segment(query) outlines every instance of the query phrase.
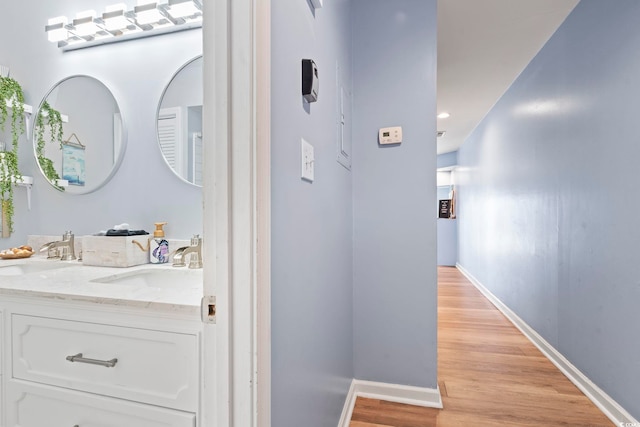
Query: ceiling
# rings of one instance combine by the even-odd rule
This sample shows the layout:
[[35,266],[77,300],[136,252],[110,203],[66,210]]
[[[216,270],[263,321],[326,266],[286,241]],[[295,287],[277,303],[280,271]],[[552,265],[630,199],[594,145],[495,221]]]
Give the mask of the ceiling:
[[438,138],[437,147],[438,154],[457,150],[468,136],[552,35],[580,0],[438,0],[438,54],[437,113],[448,112],[451,116],[446,119],[437,119],[439,131],[446,131],[444,136]]

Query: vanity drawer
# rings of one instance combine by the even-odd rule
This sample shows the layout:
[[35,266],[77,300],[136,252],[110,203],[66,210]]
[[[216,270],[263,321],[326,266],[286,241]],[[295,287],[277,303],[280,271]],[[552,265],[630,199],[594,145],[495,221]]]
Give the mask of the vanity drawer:
[[7,387],[7,425],[13,427],[75,426],[88,427],[195,427],[195,414],[183,412],[153,406],[42,385],[38,384],[10,381]]
[[[149,330],[13,314],[12,319],[12,378],[20,379],[58,386],[195,412],[198,404],[198,336],[194,335]],[[89,361],[71,357],[80,354]],[[113,364],[112,368],[91,362]]]

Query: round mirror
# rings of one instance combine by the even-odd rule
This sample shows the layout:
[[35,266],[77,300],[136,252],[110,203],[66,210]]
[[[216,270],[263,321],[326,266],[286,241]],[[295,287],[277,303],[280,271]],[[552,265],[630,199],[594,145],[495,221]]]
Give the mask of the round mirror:
[[157,132],[160,149],[166,162],[175,174],[185,181],[197,186],[202,186],[202,115],[203,93],[203,75],[202,71],[203,61],[201,55],[185,64],[173,77],[165,89],[159,104],[157,116]]
[[103,186],[115,173],[121,162],[125,146],[124,126],[118,105],[110,90],[102,83],[96,79],[88,76],[79,75],[66,78],[54,86],[40,105],[34,121],[34,151],[41,172],[54,188],[72,194],[84,194],[92,192]]

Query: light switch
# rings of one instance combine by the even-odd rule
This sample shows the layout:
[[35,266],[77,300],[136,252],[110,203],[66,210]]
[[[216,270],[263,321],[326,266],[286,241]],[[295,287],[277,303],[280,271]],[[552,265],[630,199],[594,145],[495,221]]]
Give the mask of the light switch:
[[301,175],[302,179],[312,182],[314,181],[314,149],[312,145],[308,142],[303,139],[301,141]]

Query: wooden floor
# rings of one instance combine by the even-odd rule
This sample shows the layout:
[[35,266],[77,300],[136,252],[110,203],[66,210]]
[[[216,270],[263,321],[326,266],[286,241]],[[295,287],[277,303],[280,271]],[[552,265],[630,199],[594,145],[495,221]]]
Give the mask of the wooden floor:
[[614,425],[518,330],[455,268],[439,267],[438,317],[438,378],[444,406],[442,410],[417,407],[361,398],[357,400],[350,427],[509,426],[513,427],[532,426],[610,426]]

